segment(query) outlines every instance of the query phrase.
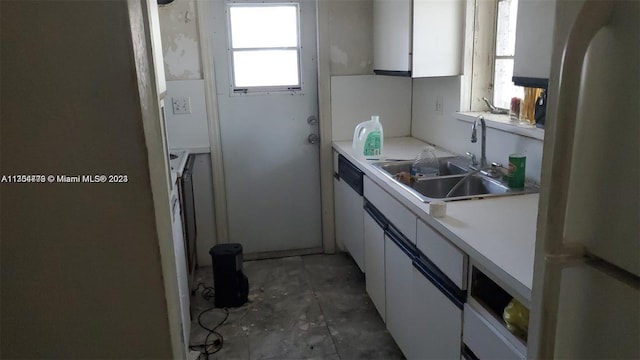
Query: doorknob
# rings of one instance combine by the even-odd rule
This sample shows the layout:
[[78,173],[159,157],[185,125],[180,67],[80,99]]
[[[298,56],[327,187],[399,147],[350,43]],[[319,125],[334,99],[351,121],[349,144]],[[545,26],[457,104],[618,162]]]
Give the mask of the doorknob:
[[307,122],[310,125],[316,125],[318,124],[318,120],[316,116],[313,115],[308,117]]
[[308,137],[308,142],[312,144],[315,144],[319,142],[319,136],[316,134],[310,134]]

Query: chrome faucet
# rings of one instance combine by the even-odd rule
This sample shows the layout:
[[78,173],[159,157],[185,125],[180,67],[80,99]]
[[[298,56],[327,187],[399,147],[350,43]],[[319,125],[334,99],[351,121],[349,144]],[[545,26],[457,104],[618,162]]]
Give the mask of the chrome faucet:
[[472,126],[471,140],[472,144],[477,142],[477,124],[479,119],[481,126],[482,135],[481,143],[481,148],[480,169],[487,169],[486,148],[486,124],[483,116],[481,115],[477,117]]

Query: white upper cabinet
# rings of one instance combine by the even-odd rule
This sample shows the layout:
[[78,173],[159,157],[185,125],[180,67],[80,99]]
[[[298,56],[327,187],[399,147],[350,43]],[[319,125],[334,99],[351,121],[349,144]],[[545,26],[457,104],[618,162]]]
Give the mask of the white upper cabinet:
[[534,87],[546,87],[549,78],[554,29],[555,12],[556,0],[519,0],[518,5],[513,81],[518,85]]
[[378,74],[411,76],[416,77],[434,77],[462,75],[462,68],[465,22],[465,0],[374,0],[374,29],[373,33],[374,49],[374,71]]
[[412,0],[374,0],[373,5],[373,15],[374,19],[373,26],[374,70],[377,74],[410,75],[411,69]]
[[413,62],[412,77],[421,77],[457,76],[463,74],[463,55],[465,24],[465,0],[413,0]]

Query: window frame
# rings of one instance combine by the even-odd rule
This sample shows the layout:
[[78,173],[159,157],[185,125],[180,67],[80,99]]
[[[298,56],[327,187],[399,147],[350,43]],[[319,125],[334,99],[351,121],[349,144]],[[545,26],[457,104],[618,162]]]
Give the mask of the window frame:
[[[303,90],[302,67],[301,24],[301,14],[300,3],[295,1],[287,2],[255,2],[228,2],[225,4],[227,35],[227,41],[229,74],[230,94],[235,95],[282,93],[289,94],[298,93]],[[248,48],[234,48],[231,22],[231,7],[257,7],[261,8],[274,7],[281,7],[283,6],[296,8],[296,27],[297,43],[295,47],[270,47]],[[237,51],[271,51],[274,50],[295,50],[297,54],[298,85],[253,86],[236,86],[235,75],[234,53]]]
[[[465,55],[464,62],[465,70],[460,82],[460,109],[454,117],[460,121],[473,123],[480,114],[484,116],[488,127],[510,133],[543,141],[545,130],[540,128],[521,126],[510,121],[509,115],[491,114],[481,98],[493,99],[493,88],[495,61],[495,45],[497,25],[497,0],[468,0],[467,5],[467,12],[465,36],[465,42],[473,46],[465,46]],[[490,22],[493,26],[487,26]]]
[[[505,110],[509,110],[509,105],[506,107],[501,107],[497,105],[495,89],[496,87],[496,64],[498,60],[512,60],[515,64],[515,43],[512,55],[498,55],[498,33],[499,9],[500,3],[507,0],[495,0],[495,19],[493,31],[493,36],[494,40],[492,54],[492,61],[493,65],[492,69],[491,86],[491,103],[498,108]],[[508,81],[512,83],[513,73],[513,69]],[[524,87],[523,92],[519,97],[524,98]],[[511,1],[515,1],[519,3],[521,0],[509,0]],[[516,15],[516,27],[517,25],[517,13]],[[511,94],[516,97],[517,93],[516,93]],[[516,35],[514,32],[514,38]],[[519,86],[514,84],[513,86]]]
[[497,0],[469,0],[467,4],[467,13],[465,42],[471,44],[465,51],[465,71],[461,83],[460,111],[485,111],[486,106],[481,98],[485,97],[491,99],[493,98],[494,55],[497,12]]
[[515,56],[497,56],[497,43],[498,7],[499,0],[472,0],[468,2],[467,10],[472,12],[467,18],[468,25],[466,32],[467,43],[473,43],[472,50],[465,55],[466,69],[470,75],[463,84],[463,89],[461,93],[461,106],[460,111],[483,111],[488,109],[481,98],[485,97],[493,102],[494,98],[494,87],[496,59],[513,59]]

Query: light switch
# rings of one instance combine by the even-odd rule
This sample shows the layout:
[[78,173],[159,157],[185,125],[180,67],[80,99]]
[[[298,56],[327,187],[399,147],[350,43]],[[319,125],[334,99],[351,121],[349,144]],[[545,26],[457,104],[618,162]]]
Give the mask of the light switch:
[[190,99],[189,97],[173,97],[172,100],[173,113],[177,115],[180,114],[191,114]]

